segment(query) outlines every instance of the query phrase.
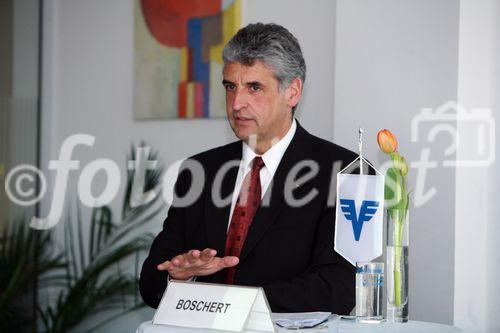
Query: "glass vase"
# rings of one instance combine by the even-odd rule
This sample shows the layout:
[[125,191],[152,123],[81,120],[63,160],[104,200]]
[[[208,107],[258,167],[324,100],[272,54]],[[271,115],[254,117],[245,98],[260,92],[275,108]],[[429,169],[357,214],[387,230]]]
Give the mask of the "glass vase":
[[409,236],[409,217],[408,210],[390,209],[387,212],[387,243],[386,264],[387,272],[386,276],[387,306],[387,321],[403,323],[408,321],[408,258]]

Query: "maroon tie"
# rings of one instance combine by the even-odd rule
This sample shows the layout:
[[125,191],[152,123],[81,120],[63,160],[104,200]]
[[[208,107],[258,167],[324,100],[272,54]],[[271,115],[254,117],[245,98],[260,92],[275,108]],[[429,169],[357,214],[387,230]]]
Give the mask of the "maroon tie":
[[[226,256],[235,256],[239,258],[246,238],[254,216],[261,202],[261,193],[260,170],[265,165],[261,157],[255,157],[252,163],[252,170],[248,172],[243,181],[238,199],[235,206],[231,220],[226,242],[225,252]],[[226,270],[226,277],[225,282],[229,284],[233,284],[236,267],[231,267]]]

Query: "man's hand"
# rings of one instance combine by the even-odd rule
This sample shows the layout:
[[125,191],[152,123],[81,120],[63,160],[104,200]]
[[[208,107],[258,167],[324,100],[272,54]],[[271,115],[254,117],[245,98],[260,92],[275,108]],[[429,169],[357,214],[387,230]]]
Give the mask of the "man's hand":
[[170,260],[158,265],[157,269],[161,271],[167,270],[171,278],[179,280],[186,280],[195,276],[204,276],[213,274],[225,268],[234,266],[239,263],[238,257],[232,256],[220,257],[216,257],[217,250],[207,248],[202,251],[196,250],[191,250],[187,253],[182,254],[175,257]]

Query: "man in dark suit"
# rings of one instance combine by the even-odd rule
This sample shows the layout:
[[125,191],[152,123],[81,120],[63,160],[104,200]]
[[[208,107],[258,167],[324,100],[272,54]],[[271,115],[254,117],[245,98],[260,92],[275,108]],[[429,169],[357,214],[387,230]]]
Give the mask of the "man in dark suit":
[[[223,52],[224,68],[223,72],[228,120],[239,141],[204,152],[187,159],[180,171],[175,188],[175,197],[162,230],[154,241],[141,273],[140,288],[143,299],[150,306],[157,307],[167,284],[168,278],[263,287],[273,312],[329,311],[341,314],[349,313],[354,305],[354,267],[334,251],[334,220],[336,161],[345,166],[357,157],[354,153],[310,134],[298,124],[293,115],[301,96],[305,75],[305,64],[298,41],[288,30],[276,24],[251,24],[239,31],[226,45]],[[201,194],[193,196],[197,189],[201,189]]]

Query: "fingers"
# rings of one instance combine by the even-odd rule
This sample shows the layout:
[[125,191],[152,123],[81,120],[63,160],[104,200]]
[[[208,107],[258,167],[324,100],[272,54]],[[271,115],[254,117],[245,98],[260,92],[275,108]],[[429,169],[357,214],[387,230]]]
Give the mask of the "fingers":
[[157,268],[160,272],[161,271],[167,270],[170,264],[170,261],[166,261],[162,263],[158,265],[157,264]]
[[181,256],[177,256],[170,261],[166,261],[158,265],[157,264],[157,269],[161,271],[169,270],[175,267],[183,266],[181,264],[184,260],[181,259],[183,258],[178,258]]
[[178,266],[180,267],[186,265],[187,260],[186,259],[184,253],[183,255],[179,255],[173,258],[172,257],[171,264],[174,266]]
[[223,258],[222,259],[221,261],[224,266],[224,268],[227,267],[231,267],[236,266],[239,262],[239,258],[234,256],[227,256]]
[[175,268],[180,269],[185,269],[189,267],[187,266],[192,266],[196,265],[200,258],[201,258],[207,260],[214,256],[216,252],[215,250],[207,249],[203,250],[203,258],[202,257],[202,253],[198,250],[194,249],[186,253],[176,256],[169,261],[165,261],[164,263],[157,265],[157,269],[161,271],[175,269]]
[[175,268],[182,268],[187,265],[188,261],[188,259],[186,258],[188,254],[184,254],[176,256],[169,261],[165,261],[164,263],[157,265],[157,269],[161,271],[174,269]]
[[185,276],[200,276],[212,274],[224,268],[236,266],[239,262],[238,257],[232,256],[227,256],[222,258],[216,257],[217,251],[213,249],[207,248],[202,251],[196,250],[191,250],[188,252],[177,256],[157,266],[158,270],[163,271],[167,270],[172,277]]
[[194,264],[200,257],[200,251],[198,250],[190,250],[185,257],[190,264]]
[[213,258],[217,253],[217,251],[213,249],[207,248],[201,252],[201,254],[200,258],[205,261],[207,261]]

